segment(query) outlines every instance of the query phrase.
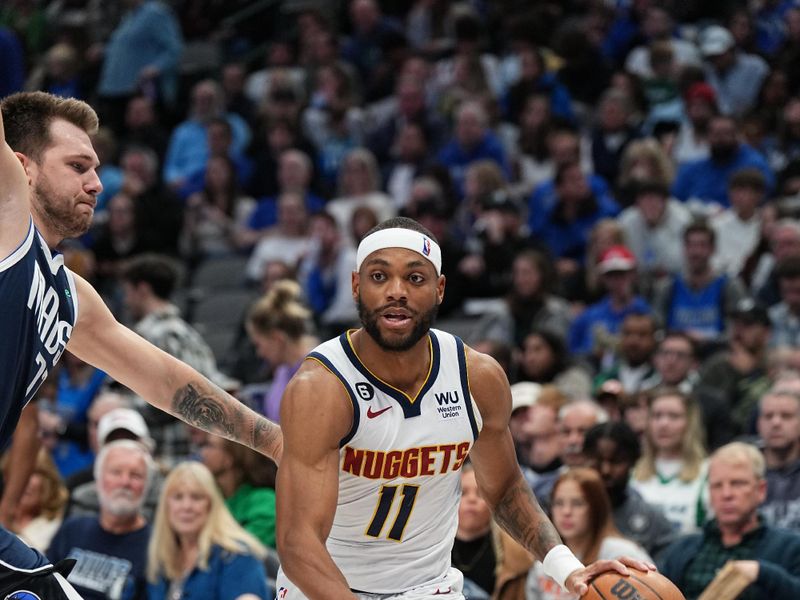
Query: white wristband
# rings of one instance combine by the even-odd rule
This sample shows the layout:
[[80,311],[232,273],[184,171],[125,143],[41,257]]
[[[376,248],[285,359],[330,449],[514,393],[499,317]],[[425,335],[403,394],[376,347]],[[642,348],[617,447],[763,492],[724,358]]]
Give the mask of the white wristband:
[[577,559],[569,548],[565,545],[561,544],[553,547],[547,554],[542,562],[545,574],[555,580],[562,588],[566,590],[565,583],[568,576],[576,570],[584,568],[584,565]]

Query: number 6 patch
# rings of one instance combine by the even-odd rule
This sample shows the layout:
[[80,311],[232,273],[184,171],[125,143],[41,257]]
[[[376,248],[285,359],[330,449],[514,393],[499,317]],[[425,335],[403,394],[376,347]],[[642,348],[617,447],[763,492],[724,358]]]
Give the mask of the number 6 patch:
[[356,391],[362,400],[371,400],[374,396],[375,393],[372,385],[366,382],[359,382],[355,384]]

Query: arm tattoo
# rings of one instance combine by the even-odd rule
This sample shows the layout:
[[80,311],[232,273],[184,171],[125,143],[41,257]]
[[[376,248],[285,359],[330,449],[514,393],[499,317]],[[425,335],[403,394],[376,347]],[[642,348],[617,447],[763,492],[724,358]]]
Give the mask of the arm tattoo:
[[173,414],[189,424],[208,432],[243,444],[272,458],[277,461],[280,450],[280,430],[278,426],[262,416],[257,414],[217,387],[203,382],[190,382],[177,390],[173,397],[172,406]]
[[[173,399],[173,407],[177,415],[186,422],[206,431],[226,437],[236,436],[236,430],[240,430],[238,419],[229,419],[225,404],[214,390],[202,391],[197,384],[189,383],[177,391]],[[232,415],[236,417],[240,415]]]
[[524,479],[520,477],[516,483],[510,487],[495,507],[494,516],[499,525],[538,559],[542,560],[549,550],[562,542],[554,526],[541,508]]

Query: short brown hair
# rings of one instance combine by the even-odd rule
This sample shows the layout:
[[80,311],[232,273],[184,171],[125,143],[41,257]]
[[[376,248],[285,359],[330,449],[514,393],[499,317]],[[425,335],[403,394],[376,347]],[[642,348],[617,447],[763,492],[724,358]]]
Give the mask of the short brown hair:
[[767,189],[767,183],[764,174],[759,170],[755,168],[744,168],[734,172],[729,179],[728,184],[728,188],[733,189],[744,188],[753,190],[760,193],[764,193]]
[[714,246],[716,245],[716,232],[705,219],[696,219],[688,224],[683,233],[683,241],[686,242],[691,235],[699,233],[700,234],[706,235],[710,243]]
[[0,102],[0,110],[3,118],[6,141],[13,150],[21,153],[38,163],[43,153],[52,143],[50,132],[50,124],[57,119],[62,119],[78,127],[91,136],[97,132],[99,123],[97,115],[93,108],[83,101],[72,98],[64,98],[43,92],[23,92],[10,95]]

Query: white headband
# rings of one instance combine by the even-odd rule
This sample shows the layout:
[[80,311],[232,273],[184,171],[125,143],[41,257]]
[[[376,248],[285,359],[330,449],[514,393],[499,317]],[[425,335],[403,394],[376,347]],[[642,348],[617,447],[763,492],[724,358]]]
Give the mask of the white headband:
[[361,265],[366,258],[375,251],[387,248],[405,248],[418,253],[434,265],[437,275],[441,275],[441,250],[438,244],[430,238],[419,232],[413,230],[401,228],[391,228],[378,231],[364,238],[359,245],[356,258],[356,271],[360,270]]

